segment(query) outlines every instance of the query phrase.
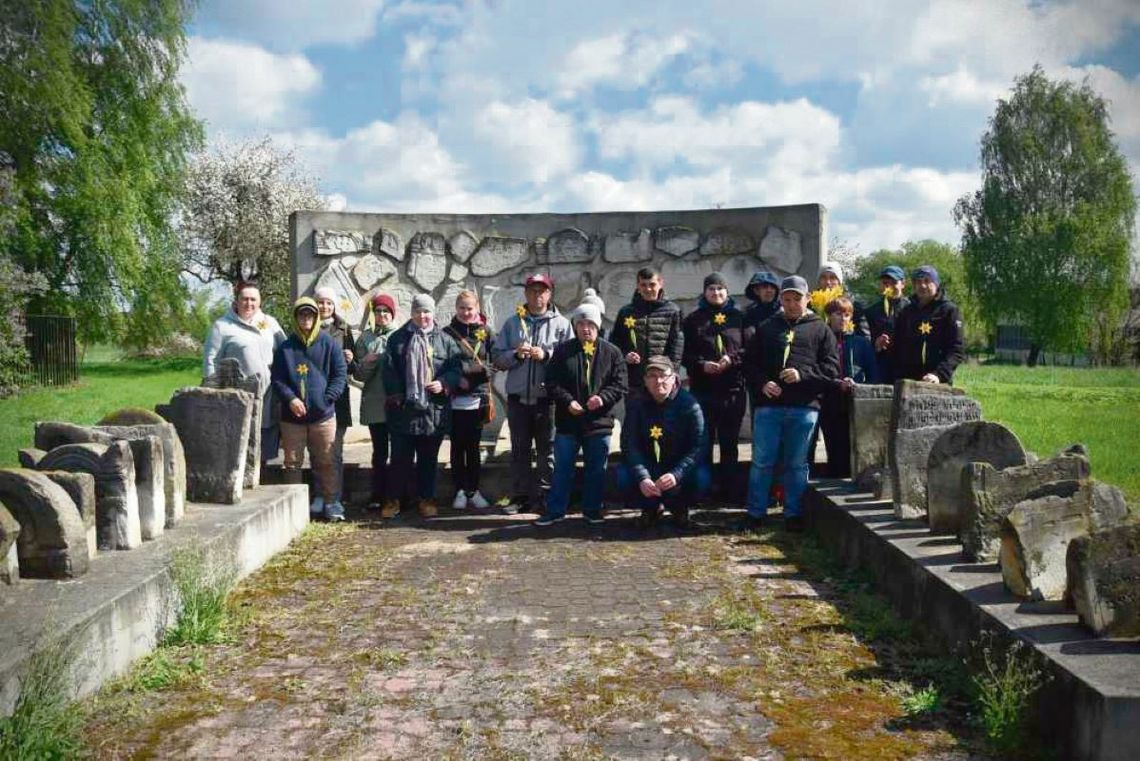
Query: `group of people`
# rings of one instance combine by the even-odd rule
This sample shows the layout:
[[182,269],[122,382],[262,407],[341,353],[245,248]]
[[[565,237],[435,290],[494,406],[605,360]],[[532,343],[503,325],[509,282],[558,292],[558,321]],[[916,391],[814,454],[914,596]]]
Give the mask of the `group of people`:
[[[342,474],[344,436],[353,419],[347,389],[350,376],[362,384],[359,420],[369,428],[372,445],[371,506],[387,519],[414,508],[424,517],[434,516],[438,456],[444,436],[449,436],[455,510],[492,508],[480,485],[482,428],[500,414],[490,385],[494,374],[504,373],[511,452],[511,493],[497,502],[502,511],[539,513],[535,525],[547,526],[564,519],[569,509],[579,452],[585,468],[580,510],[588,523],[602,523],[605,472],[616,416],[621,415],[619,484],[628,506],[639,508],[641,525],[652,525],[667,511],[680,526],[716,483],[720,499],[733,500],[739,436],[745,413],[752,409],[752,455],[747,484],[745,528],[763,523],[773,499],[773,479],[780,477],[786,527],[797,531],[817,435],[824,436],[829,477],[850,476],[849,413],[853,386],[909,378],[948,384],[964,355],[961,313],[944,294],[937,270],[925,265],[910,273],[911,295],[906,297],[906,274],[897,265],[883,269],[880,280],[882,299],[865,308],[844,289],[842,269],[826,264],[813,291],[803,277],[757,273],[746,287],[750,306],[738,309],[721,274],[706,276],[696,309],[687,315],[665,295],[663,276],[652,267],[639,270],[633,300],[618,311],[607,336],[603,320],[606,306],[591,288],[567,317],[553,304],[554,280],[541,272],[525,279],[525,301],[494,331],[472,290],[459,292],[449,324],[439,325],[432,296],[417,294],[402,325],[394,298],[382,292],[371,295],[368,327],[357,337],[337,312],[335,293],[323,288],[294,302],[289,335],[261,310],[257,287],[246,282],[236,287],[233,309],[215,323],[207,340],[204,373],[211,374],[224,357],[237,357],[245,372],[263,380],[263,459],[275,458],[280,442],[288,481],[298,481],[307,447],[314,474],[312,515],[343,521]],[[714,479],[713,444],[720,446]]]

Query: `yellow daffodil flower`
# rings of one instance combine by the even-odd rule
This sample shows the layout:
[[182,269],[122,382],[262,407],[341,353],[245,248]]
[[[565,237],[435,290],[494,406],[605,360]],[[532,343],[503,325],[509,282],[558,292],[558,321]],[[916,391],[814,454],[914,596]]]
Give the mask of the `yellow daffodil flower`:
[[718,325],[723,325],[726,323],[727,319],[726,315],[722,312],[716,314],[713,318],[713,322]]
[[918,329],[919,332],[924,335],[929,335],[932,331],[932,327],[931,323],[927,321],[924,321],[919,324]]
[[591,342],[585,342],[582,347],[583,352],[588,356],[594,356],[596,351],[596,347],[595,343]]
[[809,305],[812,311],[818,315],[822,316],[828,303],[844,295],[842,287],[837,286],[827,289],[818,289],[811,292],[809,296]]
[[656,440],[661,438],[663,435],[663,430],[661,426],[653,425],[650,429],[649,433],[650,437]]

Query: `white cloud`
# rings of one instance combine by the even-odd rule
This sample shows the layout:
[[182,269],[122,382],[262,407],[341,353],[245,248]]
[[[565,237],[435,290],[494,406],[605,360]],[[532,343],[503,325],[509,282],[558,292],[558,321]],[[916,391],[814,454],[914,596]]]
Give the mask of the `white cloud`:
[[559,84],[563,95],[569,97],[599,85],[605,85],[620,89],[636,89],[645,85],[666,63],[690,49],[690,40],[685,34],[672,34],[661,36],[623,32],[580,42],[566,55],[560,66]]
[[570,117],[553,109],[548,102],[532,99],[525,99],[516,103],[492,102],[482,109],[475,118],[474,129],[476,136],[495,151],[494,161],[502,172],[515,179],[542,184],[574,170],[580,161],[581,151],[575,124]]
[[335,5],[319,0],[208,0],[199,12],[202,20],[223,26],[232,34],[263,43],[274,49],[298,50],[322,43],[352,45],[369,39],[374,35],[377,17],[384,5],[384,0],[338,0]]
[[924,76],[918,81],[918,89],[928,95],[928,105],[933,108],[945,104],[987,105],[992,106],[997,99],[1008,94],[1010,87],[1009,83],[1001,82],[981,81],[963,65],[959,65],[955,71],[948,74]]
[[321,74],[305,56],[299,54],[277,55],[254,45],[234,41],[193,37],[189,40],[187,60],[181,74],[191,104],[199,116],[207,121],[211,129],[239,131],[271,127],[283,122],[299,101],[317,89],[321,82]]
[[694,64],[692,68],[684,75],[683,80],[688,87],[699,89],[724,87],[734,85],[743,78],[743,67],[739,61],[730,59],[717,62],[703,61]]
[[412,33],[405,36],[405,49],[402,66],[407,71],[423,69],[427,63],[429,56],[437,45],[438,41],[433,35],[429,34]]

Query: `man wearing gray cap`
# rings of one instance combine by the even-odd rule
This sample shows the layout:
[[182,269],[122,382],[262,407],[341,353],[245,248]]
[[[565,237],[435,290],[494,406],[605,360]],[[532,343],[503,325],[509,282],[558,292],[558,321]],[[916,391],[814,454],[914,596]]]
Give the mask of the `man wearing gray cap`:
[[821,396],[839,373],[836,337],[821,318],[807,309],[808,285],[801,276],[783,278],[780,295],[783,312],[762,324],[753,336],[746,351],[745,372],[757,403],[753,418],[753,447],[747,503],[748,513],[741,527],[748,529],[758,528],[766,517],[769,492],[777,459],[782,456],[785,499],[784,514],[786,527],[792,531],[802,530],[802,499],[807,486],[810,439],[818,418]]

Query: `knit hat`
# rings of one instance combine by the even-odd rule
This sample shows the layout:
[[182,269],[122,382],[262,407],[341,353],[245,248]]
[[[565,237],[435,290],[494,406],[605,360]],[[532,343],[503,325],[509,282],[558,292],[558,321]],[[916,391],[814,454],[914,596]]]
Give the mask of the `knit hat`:
[[384,293],[375,293],[371,299],[371,304],[374,311],[382,307],[387,308],[394,318],[397,312],[396,304],[392,296]]
[[825,274],[829,273],[835,275],[840,282],[844,282],[842,267],[837,263],[827,263],[820,268],[818,277],[821,277]]
[[412,299],[411,312],[422,311],[429,311],[434,313],[436,310],[436,303],[430,294],[418,294]]
[[336,293],[334,289],[326,286],[315,288],[313,297],[315,300],[326,299],[333,302],[335,304],[337,301]]
[[597,294],[596,290],[592,288],[586,288],[580,301],[583,304],[592,304],[598,307],[600,313],[604,315],[606,311],[604,301]]
[[937,286],[941,285],[939,274],[936,268],[930,265],[922,265],[913,270],[911,274],[912,280],[922,278],[930,280]]
[[702,290],[707,288],[712,285],[721,286],[727,288],[728,284],[724,276],[718,272],[713,272],[705,276],[703,283]]
[[791,291],[797,292],[806,297],[809,291],[808,285],[805,279],[797,275],[793,275],[782,279],[780,286],[780,292]]
[[588,303],[582,303],[573,311],[570,318],[572,323],[576,324],[579,320],[588,320],[593,323],[595,327],[600,328],[602,324],[601,319],[601,311],[596,305]]
[[880,272],[880,277],[887,277],[899,282],[905,280],[905,274],[903,269],[897,265],[889,265]]

